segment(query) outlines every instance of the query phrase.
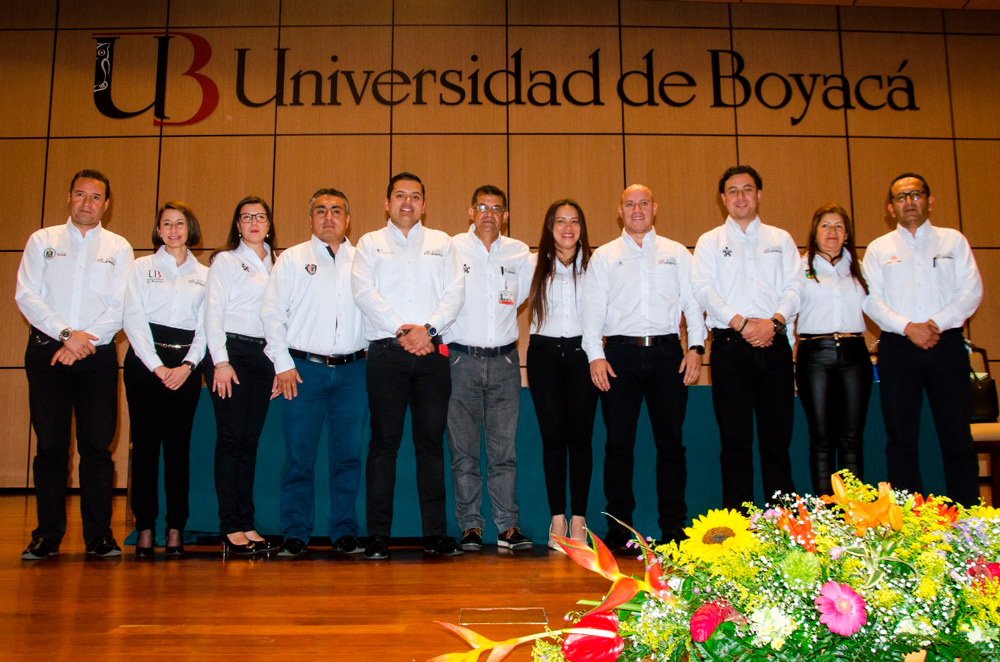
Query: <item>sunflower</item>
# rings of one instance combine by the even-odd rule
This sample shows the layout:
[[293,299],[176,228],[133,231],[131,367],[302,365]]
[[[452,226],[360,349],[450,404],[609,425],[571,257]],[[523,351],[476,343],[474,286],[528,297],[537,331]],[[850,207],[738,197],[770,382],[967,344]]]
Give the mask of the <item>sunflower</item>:
[[688,538],[681,543],[682,550],[692,557],[707,562],[712,562],[731,550],[745,549],[754,543],[754,538],[749,529],[750,521],[736,510],[722,509],[712,510],[696,519],[691,527],[685,529]]

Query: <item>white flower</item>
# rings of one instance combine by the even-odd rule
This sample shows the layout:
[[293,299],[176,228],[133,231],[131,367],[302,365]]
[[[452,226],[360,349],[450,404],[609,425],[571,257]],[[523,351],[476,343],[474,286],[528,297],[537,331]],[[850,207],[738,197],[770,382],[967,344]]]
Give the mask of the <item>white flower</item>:
[[901,634],[907,634],[931,637],[936,634],[936,630],[926,620],[909,617],[905,617],[899,622],[896,628],[896,633]]
[[751,628],[755,634],[756,644],[761,645],[770,645],[775,650],[780,650],[785,642],[785,638],[795,630],[794,623],[778,608],[773,606],[755,610],[749,618]]
[[977,644],[996,640],[1000,632],[997,628],[984,628],[978,623],[973,623],[967,632],[967,637],[970,643]]

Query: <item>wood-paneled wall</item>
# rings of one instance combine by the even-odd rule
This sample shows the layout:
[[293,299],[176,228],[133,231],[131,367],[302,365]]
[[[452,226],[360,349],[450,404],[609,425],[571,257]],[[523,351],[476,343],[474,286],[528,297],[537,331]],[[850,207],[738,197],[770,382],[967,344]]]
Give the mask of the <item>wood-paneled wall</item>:
[[[98,167],[112,178],[113,200],[105,225],[129,239],[139,255],[149,251],[154,210],[165,199],[182,199],[193,205],[203,223],[205,251],[223,243],[235,201],[251,192],[271,199],[281,247],[308,238],[307,199],[320,186],[337,186],[351,197],[353,239],[384,224],[384,187],[390,174],[404,169],[419,173],[427,186],[427,224],[454,233],[466,230],[469,195],[480,183],[495,183],[510,193],[510,233],[534,246],[549,201],[568,195],[582,202],[595,246],[620,234],[615,210],[620,191],[631,182],[650,184],[659,203],[658,231],[693,247],[699,235],[725,218],[716,194],[717,177],[731,163],[753,163],[764,176],[762,219],[787,229],[802,243],[814,208],[834,200],[851,210],[862,246],[889,229],[885,213],[887,183],[904,169],[925,173],[934,191],[934,223],[959,228],[970,238],[986,282],[986,299],[969,326],[970,337],[1000,359],[1000,336],[990,324],[1000,310],[1000,231],[995,221],[996,164],[1000,159],[1000,89],[992,83],[995,56],[1000,50],[1000,13],[992,11],[612,0],[585,2],[362,0],[143,0],[0,2],[0,182],[0,285],[7,294],[0,306],[0,394],[7,410],[0,427],[0,487],[29,487],[32,447],[22,358],[27,327],[13,303],[15,274],[25,239],[38,227],[65,222],[68,178],[81,167]],[[380,89],[412,97],[392,107],[375,102],[370,85],[357,105],[345,77],[338,73],[338,105],[313,106],[312,78],[302,79],[301,105],[292,105],[293,73],[318,70],[327,102],[332,74],[352,70],[360,87],[365,72],[461,69],[467,95],[471,77],[512,66],[519,50],[525,91],[537,70],[552,71],[560,83],[573,70],[586,69],[599,48],[601,105],[469,104],[443,105],[437,97],[446,90],[427,77],[426,104],[414,103],[415,86]],[[142,109],[153,101],[157,61],[155,35],[168,30],[200,36],[211,45],[211,58],[201,70],[219,89],[219,104],[204,121],[184,126],[157,126],[151,110],[126,120],[102,116],[93,101],[95,34],[117,33],[112,99],[120,110]],[[830,109],[821,104],[822,79],[808,108],[790,75],[843,74],[852,87],[868,74],[881,78],[863,83],[870,97],[884,101],[894,75],[912,80],[916,110]],[[740,52],[751,84],[772,71],[794,85],[787,106],[773,109],[784,93],[776,76],[762,83],[761,96],[740,107],[713,107],[711,50]],[[673,99],[695,98],[684,107],[624,104],[615,89],[623,72],[642,70],[651,49],[655,80],[671,72],[686,72],[695,86],[668,88]],[[204,99],[196,80],[182,75],[192,61],[191,40],[178,36],[170,41],[165,100],[170,121],[184,121]],[[277,48],[285,52],[285,105],[244,106],[236,97],[238,48],[246,51],[245,96],[258,104],[274,95]],[[122,392],[116,484],[126,485],[127,419]],[[630,99],[645,98],[645,81],[633,74],[623,87]],[[578,75],[570,90],[587,99],[590,81]],[[721,95],[730,102],[738,92],[726,78]]]

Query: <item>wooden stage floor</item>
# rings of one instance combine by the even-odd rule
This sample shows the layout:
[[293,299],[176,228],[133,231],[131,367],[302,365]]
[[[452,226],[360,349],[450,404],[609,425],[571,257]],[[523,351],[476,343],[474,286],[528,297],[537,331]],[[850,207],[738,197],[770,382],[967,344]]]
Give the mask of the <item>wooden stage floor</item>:
[[[435,620],[459,622],[460,610],[474,608],[542,608],[551,629],[563,628],[563,617],[580,598],[598,599],[609,586],[607,581],[540,545],[530,552],[504,553],[489,545],[481,552],[450,558],[427,557],[418,549],[393,549],[390,562],[374,562],[315,549],[303,559],[222,560],[217,547],[189,547],[184,559],[165,559],[159,547],[153,560],[136,560],[133,547],[125,547],[118,559],[85,558],[76,496],[67,503],[68,531],[57,558],[25,563],[19,559],[35,524],[34,496],[2,495],[0,505],[0,660],[239,660],[424,661],[438,654],[468,650],[464,642],[433,624]],[[544,630],[543,624],[468,625],[495,640]],[[118,543],[129,533],[124,523],[125,497],[116,497],[113,527]],[[505,658],[514,661],[530,660],[530,643]],[[619,558],[624,569],[641,574],[640,563]]]

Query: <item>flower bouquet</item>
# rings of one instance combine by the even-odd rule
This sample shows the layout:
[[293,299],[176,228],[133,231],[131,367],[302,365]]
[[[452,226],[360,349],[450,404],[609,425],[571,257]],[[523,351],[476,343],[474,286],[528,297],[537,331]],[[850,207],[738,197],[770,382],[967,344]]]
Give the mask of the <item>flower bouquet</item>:
[[862,483],[846,471],[832,476],[834,494],[821,497],[778,494],[765,511],[745,503],[749,516],[733,510],[713,510],[695,520],[683,542],[658,545],[636,533],[635,548],[646,564],[642,579],[622,574],[606,545],[592,535],[592,547],[563,537],[559,541],[564,551],[578,563],[613,582],[602,601],[579,601],[591,610],[569,615],[575,626],[495,643],[461,626],[441,624],[466,639],[472,650],[436,657],[432,662],[474,661],[489,650],[488,662],[497,662],[517,645],[531,641],[536,662],[636,662],[871,661],[917,659],[974,662],[1000,659],[1000,510],[979,505],[967,508],[951,504],[948,498],[910,494],[882,483],[876,488]]

